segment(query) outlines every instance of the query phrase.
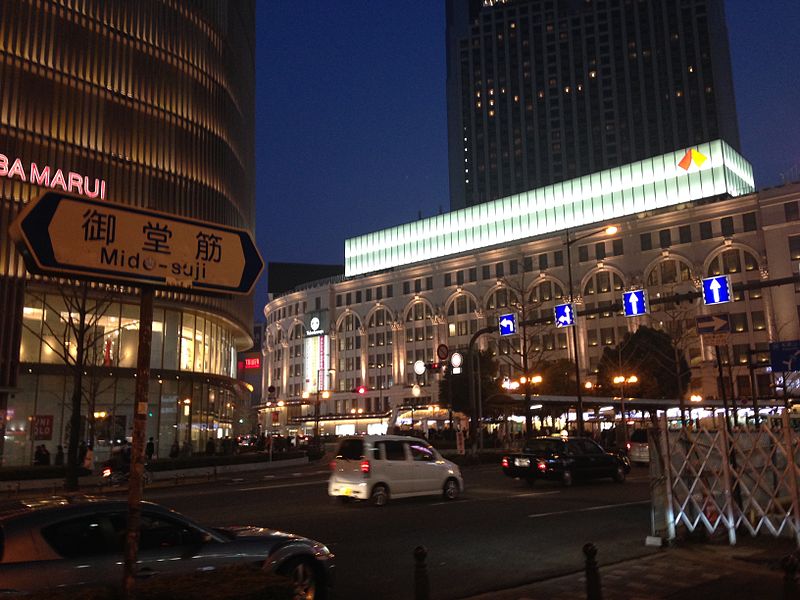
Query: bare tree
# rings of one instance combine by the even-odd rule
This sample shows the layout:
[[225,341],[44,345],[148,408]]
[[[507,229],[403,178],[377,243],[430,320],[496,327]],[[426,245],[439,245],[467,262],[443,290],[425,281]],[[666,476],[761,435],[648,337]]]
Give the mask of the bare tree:
[[[58,357],[67,367],[73,382],[72,393],[69,404],[70,412],[65,485],[66,491],[78,490],[78,477],[80,466],[78,462],[78,450],[80,439],[82,404],[87,397],[92,403],[97,394],[86,394],[84,379],[93,357],[98,357],[98,344],[102,344],[109,329],[98,326],[114,301],[115,288],[68,280],[58,280],[59,293],[29,288],[26,293],[43,307],[42,329],[37,331],[27,323],[22,324]],[[63,307],[58,307],[51,300],[54,296],[63,302]],[[93,429],[94,414],[90,412],[90,428]],[[47,312],[54,316],[48,319]]]

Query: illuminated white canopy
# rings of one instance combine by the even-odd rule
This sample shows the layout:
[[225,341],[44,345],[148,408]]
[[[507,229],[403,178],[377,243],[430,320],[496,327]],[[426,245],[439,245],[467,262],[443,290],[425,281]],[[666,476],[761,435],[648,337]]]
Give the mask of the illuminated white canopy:
[[363,235],[345,240],[345,276],[352,276],[443,257],[618,218],[638,213],[727,194],[733,197],[755,192],[752,166],[725,142],[717,140],[711,142],[485,203]]

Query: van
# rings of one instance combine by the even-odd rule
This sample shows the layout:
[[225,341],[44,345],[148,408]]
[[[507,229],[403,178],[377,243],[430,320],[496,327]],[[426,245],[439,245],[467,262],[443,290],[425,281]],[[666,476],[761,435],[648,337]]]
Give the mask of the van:
[[448,501],[458,497],[463,490],[463,480],[459,467],[441,456],[427,441],[414,437],[386,435],[347,436],[340,440],[331,466],[332,472],[329,479],[328,490],[329,496],[345,501],[353,499],[366,500],[377,506],[383,506],[392,498],[432,495],[441,495]]
[[648,433],[647,429],[636,429],[631,432],[630,440],[627,445],[629,459],[631,463],[649,464],[650,458],[648,438]]

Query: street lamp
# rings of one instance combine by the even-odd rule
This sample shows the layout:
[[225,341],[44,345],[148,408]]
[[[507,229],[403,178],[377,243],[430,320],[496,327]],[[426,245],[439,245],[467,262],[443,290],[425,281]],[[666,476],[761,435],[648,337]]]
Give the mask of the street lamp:
[[627,421],[625,411],[625,405],[624,386],[626,383],[630,384],[634,384],[638,382],[638,377],[635,375],[626,376],[618,375],[613,378],[613,382],[620,386],[621,409],[623,432],[623,438],[624,436],[623,444],[627,444],[628,440],[627,427]]
[[[330,391],[317,389],[315,395],[314,425],[313,435],[316,443],[319,443],[319,432],[320,410],[320,398],[325,399],[330,399]],[[301,395],[303,399],[307,399],[311,397],[309,391],[303,391]]]
[[[570,231],[568,227],[565,231],[565,243],[567,251],[568,282],[569,302],[574,304],[574,298],[572,272],[571,249],[572,244],[597,234],[604,233],[607,235],[614,235],[618,230],[616,226],[609,226],[604,228],[592,231],[573,239],[570,239]],[[577,316],[575,316],[575,321],[571,328],[572,334],[575,357],[576,396],[577,400],[577,420],[578,436],[584,435],[583,404],[582,392],[580,382],[580,374],[579,355],[577,331]]]
[[359,419],[358,415],[359,415],[363,414],[364,410],[363,408],[352,408],[350,412],[351,412],[351,414],[355,415],[355,434],[357,435],[359,434],[358,429]]

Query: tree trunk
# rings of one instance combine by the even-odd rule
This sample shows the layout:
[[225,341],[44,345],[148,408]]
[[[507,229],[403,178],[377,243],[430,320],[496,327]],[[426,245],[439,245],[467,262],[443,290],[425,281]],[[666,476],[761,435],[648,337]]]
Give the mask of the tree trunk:
[[76,352],[73,376],[73,387],[71,407],[70,430],[65,481],[65,491],[77,491],[79,487],[78,476],[82,465],[78,464],[78,449],[80,438],[83,372],[85,365],[86,309],[85,311],[87,291],[83,288],[81,309],[79,315],[79,324],[76,337]]

